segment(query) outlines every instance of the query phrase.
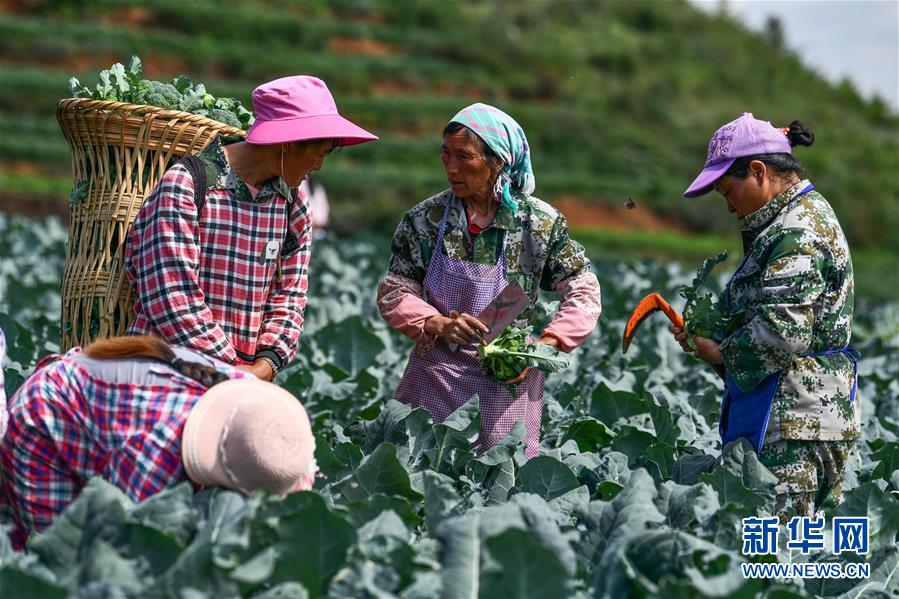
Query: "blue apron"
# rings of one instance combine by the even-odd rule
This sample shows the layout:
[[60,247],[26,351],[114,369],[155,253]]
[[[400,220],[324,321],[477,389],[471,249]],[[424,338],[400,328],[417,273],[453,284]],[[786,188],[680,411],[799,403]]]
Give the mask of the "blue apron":
[[[723,445],[741,437],[747,438],[754,446],[756,453],[760,453],[775,397],[783,372],[776,372],[766,378],[754,388],[749,391],[742,391],[729,374],[725,374],[725,392],[719,424],[719,430]],[[856,350],[845,347],[808,354],[803,354],[798,357],[815,357],[840,353],[846,355],[853,364],[853,379],[849,401],[855,401],[857,386],[857,372],[860,353]]]
[[[754,446],[756,453],[761,451],[774,400],[782,375],[782,371],[769,375],[754,388],[748,391],[741,390],[729,373],[725,373],[725,391],[719,425],[719,431],[723,445],[741,437],[747,438]],[[847,347],[839,349],[830,349],[810,354],[803,354],[798,357],[815,357],[840,353],[846,355],[853,364],[853,379],[849,401],[855,401],[857,386],[857,372],[859,352]],[[731,284],[746,262],[748,253],[736,270],[725,288],[725,300],[730,310],[730,290]],[[790,203],[794,202],[815,188],[810,184],[799,193]]]

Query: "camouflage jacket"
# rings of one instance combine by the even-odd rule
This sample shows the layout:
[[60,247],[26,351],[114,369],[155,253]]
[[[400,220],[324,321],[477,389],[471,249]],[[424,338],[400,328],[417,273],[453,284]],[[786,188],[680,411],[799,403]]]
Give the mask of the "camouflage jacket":
[[[468,230],[467,216],[460,200],[453,197],[450,207],[444,239],[445,252],[452,258],[486,264],[496,264],[505,234],[507,279],[517,280],[530,297],[532,306],[536,303],[539,290],[557,291],[564,280],[589,272],[591,265],[583,246],[570,238],[565,217],[546,202],[533,197],[516,194],[517,210],[513,212],[500,203],[493,223],[474,237]],[[433,250],[447,197],[451,196],[451,191],[447,190],[420,203],[406,213],[395,233],[392,243],[392,255],[387,269],[390,273],[423,283]]]
[[848,440],[859,437],[860,415],[858,400],[849,402],[854,370],[851,360],[843,353],[812,357],[804,355],[846,347],[850,339],[854,297],[853,272],[848,245],[834,212],[823,196],[814,190],[800,195],[810,182],[806,180],[791,187],[743,220],[744,261],[731,281],[728,298],[733,311],[741,316],[737,324],[720,346],[727,371],[743,391],[751,389],[772,373],[782,373],[765,439],[766,443],[784,439],[829,440]]

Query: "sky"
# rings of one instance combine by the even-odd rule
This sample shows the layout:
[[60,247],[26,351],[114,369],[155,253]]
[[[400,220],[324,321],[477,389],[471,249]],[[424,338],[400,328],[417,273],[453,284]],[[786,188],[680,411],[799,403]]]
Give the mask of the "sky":
[[[803,62],[835,83],[847,76],[866,99],[876,93],[899,114],[899,0],[723,0],[728,12],[751,29],[761,30],[769,15],[777,16],[784,25],[786,45],[799,54]],[[716,11],[721,5],[721,0],[690,0],[705,10]]]

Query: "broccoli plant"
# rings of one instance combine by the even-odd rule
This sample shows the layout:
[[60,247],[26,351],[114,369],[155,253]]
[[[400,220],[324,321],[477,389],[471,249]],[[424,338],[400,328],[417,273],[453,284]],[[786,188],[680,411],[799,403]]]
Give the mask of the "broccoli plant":
[[499,382],[504,383],[520,374],[524,369],[530,367],[537,368],[547,373],[560,371],[568,366],[568,360],[560,354],[558,349],[546,344],[532,344],[528,342],[527,337],[531,332],[531,328],[520,328],[511,325],[489,344],[479,346],[477,352],[480,362]]
[[689,337],[689,345],[695,349],[693,337],[698,336],[709,338],[720,343],[725,337],[739,316],[731,312],[722,296],[717,297],[712,293],[701,293],[701,288],[706,285],[709,277],[715,266],[727,259],[727,252],[723,251],[714,257],[706,259],[698,270],[691,284],[680,289],[680,295],[687,300],[683,313],[685,324],[685,330]]
[[208,92],[203,84],[194,84],[189,77],[182,75],[175,78],[169,83],[152,80],[143,79],[142,64],[138,56],[133,56],[126,69],[120,62],[99,73],[99,83],[93,88],[84,85],[74,76],[69,81],[69,89],[73,96],[108,101],[116,101],[154,106],[165,109],[182,111],[213,119],[246,131],[253,122],[253,114],[238,101],[232,98],[217,98]]

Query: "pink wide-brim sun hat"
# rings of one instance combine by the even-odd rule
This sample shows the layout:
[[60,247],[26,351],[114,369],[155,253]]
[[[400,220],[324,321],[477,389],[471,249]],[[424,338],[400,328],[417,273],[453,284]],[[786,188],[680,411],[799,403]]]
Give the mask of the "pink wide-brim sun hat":
[[338,146],[347,146],[378,140],[376,136],[343,117],[339,114],[333,97],[324,82],[316,77],[302,75],[281,78],[261,85],[253,91],[252,98],[255,120],[247,134],[246,141],[253,144],[273,144],[322,139],[335,139]]
[[248,493],[261,489],[279,495],[311,488],[317,467],[314,459],[315,441],[306,411],[293,395],[274,384],[253,378],[229,380],[212,386],[197,401],[187,419],[182,437],[182,462],[189,479],[203,486],[219,486]]

